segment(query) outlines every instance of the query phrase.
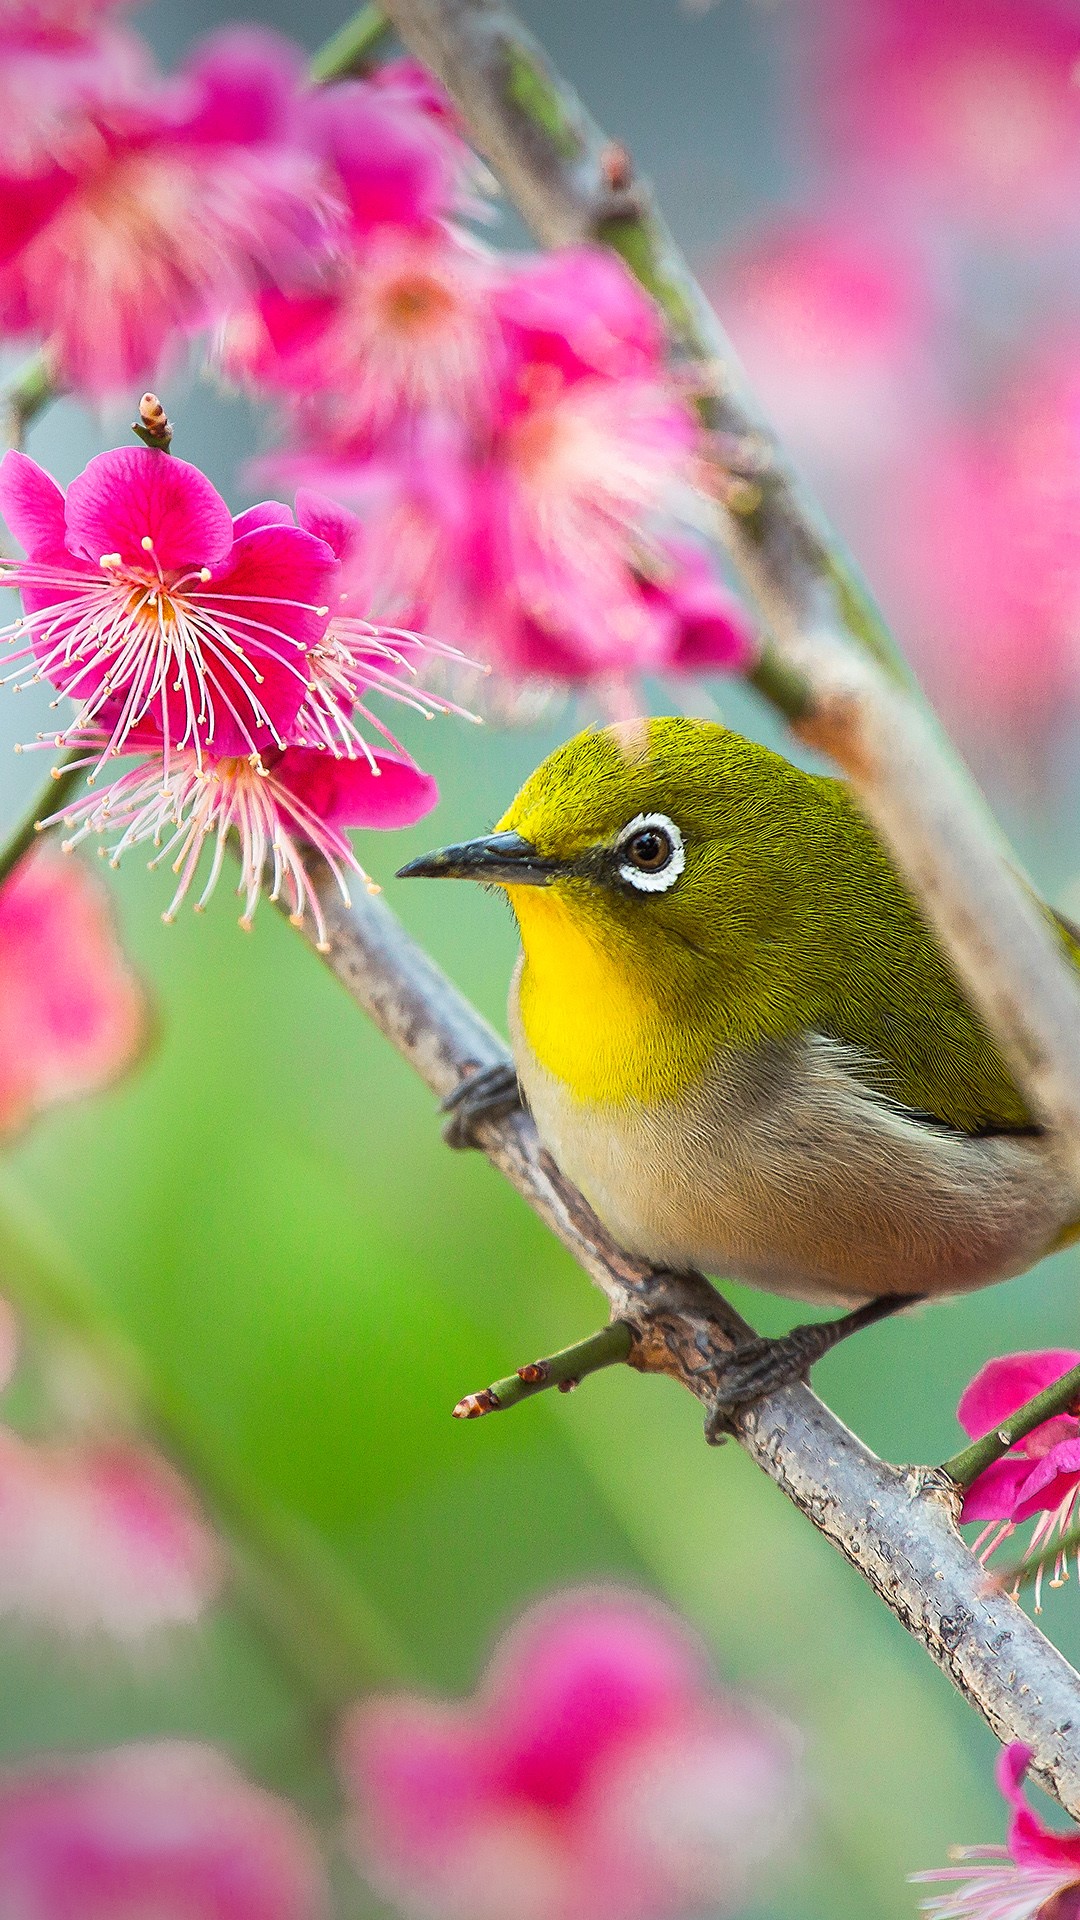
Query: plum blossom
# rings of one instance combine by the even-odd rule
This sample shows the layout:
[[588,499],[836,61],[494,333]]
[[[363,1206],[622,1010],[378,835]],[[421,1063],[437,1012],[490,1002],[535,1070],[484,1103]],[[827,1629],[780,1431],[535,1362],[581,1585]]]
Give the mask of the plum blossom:
[[405,1912],[432,1920],[548,1920],[657,1920],[706,1906],[711,1913],[739,1907],[765,1867],[790,1842],[796,1775],[790,1732],[749,1702],[710,1691],[703,1653],[679,1622],[637,1596],[612,1590],[568,1594],[531,1609],[501,1644],[474,1701],[461,1706],[399,1696],[355,1708],[344,1729],[340,1765],[353,1806],[351,1842],[367,1874]]
[[175,82],[146,82],[123,111],[111,99],[91,118],[95,138],[46,170],[25,178],[0,166],[0,326],[44,343],[57,380],[95,398],[151,377],[187,336],[256,296],[260,289],[305,275],[327,235],[333,208],[320,159],[305,135],[299,102],[300,58],[288,43],[252,29],[239,29],[205,42]]
[[218,1594],[224,1573],[223,1553],[179,1476],[160,1458],[124,1439],[37,1444],[0,1425],[0,1617],[16,1618],[69,1639],[107,1639],[132,1650],[163,1629],[195,1625]]
[[3,566],[0,579],[21,591],[25,615],[9,632],[23,638],[34,678],[44,678],[81,704],[70,727],[57,732],[62,746],[107,715],[104,756],[122,754],[135,731],[151,722],[161,732],[166,769],[174,750],[191,749],[200,765],[205,755],[257,754],[263,747],[282,747],[306,692],[305,653],[324,633],[337,563],[326,545],[296,527],[233,516],[212,484],[195,466],[146,448],[127,447],[97,455],[64,494],[34,461],[14,450],[0,464],[0,506],[12,531],[27,548],[26,560]]
[[0,11],[0,175],[24,182],[47,175],[54,166],[77,167],[100,140],[99,125],[132,108],[153,78],[149,53],[140,40],[109,18],[119,10],[114,0],[84,0],[13,0]]
[[61,860],[43,850],[23,860],[0,889],[0,1139],[9,1137],[46,1107],[105,1089],[135,1062],[144,1044],[147,1027],[147,999],[119,944],[106,890],[80,863]]
[[837,216],[787,215],[759,229],[713,268],[708,283],[750,378],[779,429],[800,456],[831,472],[857,470],[890,457],[928,425],[934,382],[927,349],[933,312],[922,263],[908,248]]
[[[1038,1515],[1030,1546],[1034,1552],[1067,1531],[1076,1513],[1080,1488],[1080,1418],[1072,1410],[1053,1416],[1023,1437],[1001,1458],[985,1469],[966,1490],[961,1516],[964,1521],[983,1521],[985,1526],[975,1545],[985,1560],[1025,1521]],[[989,1361],[966,1388],[958,1407],[958,1420],[972,1439],[978,1438],[1002,1426],[1017,1409],[1080,1364],[1080,1351],[1053,1349],[1011,1355]],[[1068,1577],[1062,1555],[1055,1565],[1054,1586]],[[1036,1587],[1036,1609],[1041,1603],[1041,1572]]]
[[[31,678],[44,678],[77,703],[74,717],[51,740],[77,752],[92,792],[64,810],[69,848],[90,835],[116,834],[111,857],[149,840],[155,849],[152,866],[170,858],[179,883],[165,918],[173,918],[192,886],[204,846],[211,843],[210,869],[198,904],[205,905],[221,874],[230,833],[236,832],[241,858],[242,924],[249,925],[268,871],[271,898],[283,897],[297,922],[310,910],[320,947],[327,941],[325,915],[304,863],[306,848],[322,854],[347,902],[346,868],[366,879],[344,832],[349,826],[397,827],[418,819],[436,803],[436,784],[403,752],[367,704],[374,692],[435,712],[451,702],[415,692],[411,677],[426,641],[363,619],[338,557],[357,544],[353,516],[314,495],[305,502],[306,528],[282,502],[264,502],[236,518],[197,468],[145,447],[98,455],[64,494],[35,462],[11,452],[0,467],[0,503],[28,556],[2,566],[0,578],[22,591],[24,618],[8,629]],[[95,784],[105,765],[125,754],[137,760],[101,790]],[[361,729],[365,720],[394,750],[373,750]]]
[[871,0],[832,0],[828,10],[814,7],[807,23],[822,62],[820,84],[832,141],[848,173],[861,167],[894,199],[914,196],[1017,239],[1071,225],[1080,175],[1080,100],[1073,75],[1080,50],[1080,25],[1073,7],[1056,0]]
[[1033,1754],[1023,1743],[1012,1743],[999,1757],[996,1772],[998,1786],[1010,1809],[1007,1845],[956,1848],[953,1855],[962,1865],[912,1874],[914,1883],[947,1886],[949,1890],[922,1902],[921,1910],[935,1920],[1075,1920],[1080,1911],[1080,1833],[1055,1834],[1030,1810],[1023,1795],[1023,1781]]
[[292,1805],[247,1780],[222,1753],[196,1741],[162,1740],[140,1742],[89,1755],[39,1761],[0,1775],[0,1874],[5,1912],[24,1920],[68,1920],[77,1913],[103,1920],[129,1920],[134,1913],[169,1915],[171,1920],[323,1920],[330,1908],[327,1881],[314,1834]]

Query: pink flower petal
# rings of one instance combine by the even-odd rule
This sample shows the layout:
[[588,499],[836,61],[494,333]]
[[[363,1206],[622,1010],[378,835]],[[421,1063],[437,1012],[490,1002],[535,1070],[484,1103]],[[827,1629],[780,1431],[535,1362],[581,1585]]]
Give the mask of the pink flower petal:
[[209,35],[198,43],[185,65],[185,77],[198,93],[198,102],[187,128],[190,135],[204,142],[250,146],[288,140],[293,135],[304,78],[303,54],[294,42],[261,26],[232,25]]
[[143,1047],[147,1025],[146,998],[117,941],[108,890],[78,862],[40,851],[22,862],[0,891],[0,1135],[10,1135],[46,1106],[102,1090],[132,1065]]
[[1044,1390],[1080,1362],[1080,1352],[1069,1349],[1050,1349],[1014,1354],[991,1360],[982,1368],[962,1394],[957,1411],[958,1419],[971,1438],[979,1438],[1004,1423],[1018,1407]]
[[1023,1792],[1023,1782],[1032,1758],[1032,1750],[1022,1743],[1012,1743],[999,1757],[996,1772],[997,1783],[1003,1796],[1013,1810],[1010,1822],[1008,1840],[1009,1851],[1017,1865],[1023,1867],[1080,1867],[1080,1834],[1058,1835],[1047,1828],[1027,1806]]
[[1039,1511],[1055,1511],[1080,1483],[1080,1439],[1073,1439],[1056,1445],[1033,1466],[1020,1489],[1012,1518],[1019,1524]]
[[352,547],[356,544],[360,531],[360,520],[349,509],[324,494],[308,488],[299,488],[296,494],[296,514],[299,525],[326,543],[340,560],[344,560]]
[[0,511],[10,530],[31,557],[52,556],[63,553],[66,535],[65,504],[63,493],[48,473],[21,451],[14,449],[7,452],[0,464]]
[[246,1780],[225,1756],[199,1742],[176,1740],[144,1741],[97,1754],[42,1761],[0,1777],[0,1880],[9,1909],[23,1920],[131,1920],[136,1913],[188,1920],[322,1920],[329,1910],[328,1885],[314,1834],[290,1804]]
[[411,762],[388,752],[374,755],[379,774],[374,774],[365,758],[336,759],[325,751],[308,748],[289,748],[273,768],[274,778],[325,823],[337,827],[393,829],[414,824],[432,810],[439,800],[437,782]]
[[234,518],[233,525],[234,540],[247,533],[266,526],[292,526],[296,525],[293,511],[284,503],[273,501],[264,501],[245,510]]
[[656,376],[662,369],[665,337],[659,311],[621,260],[608,249],[583,244],[525,258],[507,273],[495,304],[505,330],[521,358],[533,365],[556,365],[568,379],[595,372],[611,378]]
[[1032,1470],[1030,1458],[1014,1455],[995,1461],[975,1479],[965,1492],[961,1514],[962,1522],[1002,1520],[1014,1521],[1017,1498]]
[[74,548],[96,563],[105,554],[119,553],[125,565],[146,566],[155,560],[166,570],[206,567],[217,570],[227,559],[233,544],[233,522],[228,507],[206,476],[183,460],[142,447],[124,447],[97,455],[71,484],[67,496],[67,535]]

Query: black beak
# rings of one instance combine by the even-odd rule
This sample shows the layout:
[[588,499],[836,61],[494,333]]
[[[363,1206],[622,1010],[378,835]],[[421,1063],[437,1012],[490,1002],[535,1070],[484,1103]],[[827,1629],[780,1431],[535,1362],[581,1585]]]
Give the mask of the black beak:
[[506,885],[548,885],[564,870],[562,862],[545,858],[526,840],[515,832],[500,832],[464,843],[437,850],[413,860],[399,870],[397,877],[465,878],[481,882]]

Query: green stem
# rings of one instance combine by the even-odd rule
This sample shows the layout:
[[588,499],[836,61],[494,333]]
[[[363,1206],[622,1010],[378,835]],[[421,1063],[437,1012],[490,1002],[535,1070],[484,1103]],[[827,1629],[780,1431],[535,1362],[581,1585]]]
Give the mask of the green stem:
[[59,392],[44,354],[38,354],[22,371],[5,391],[2,404],[6,418],[7,438],[10,446],[22,449],[30,425]]
[[377,5],[367,4],[313,55],[309,68],[309,77],[313,84],[325,84],[335,80],[363,74],[384,42],[393,32],[393,27]]
[[603,1368],[626,1361],[633,1345],[634,1336],[627,1322],[615,1320],[597,1332],[549,1357],[519,1368],[515,1374],[499,1380],[480,1392],[468,1395],[454,1407],[454,1418],[475,1418],[509,1408],[552,1387],[567,1391],[587,1375]]
[[941,1470],[959,1487],[966,1488],[984,1471],[1035,1428],[1052,1417],[1074,1407],[1080,1400],[1080,1364],[1064,1374],[1047,1388],[1015,1410],[1001,1426],[971,1444],[943,1463]]
[[266,1503],[241,1470],[220,1455],[184,1397],[150,1366],[109,1315],[67,1252],[6,1175],[0,1173],[0,1285],[19,1311],[55,1342],[68,1342],[92,1368],[118,1420],[144,1428],[202,1498],[211,1519],[229,1545],[236,1579],[235,1600],[319,1715],[333,1716],[356,1694],[398,1679],[405,1665],[390,1636],[318,1535],[302,1521]]
[[39,837],[39,821],[61,810],[69,796],[79,782],[85,754],[77,748],[69,751],[34,798],[27,812],[0,849],[0,887]]

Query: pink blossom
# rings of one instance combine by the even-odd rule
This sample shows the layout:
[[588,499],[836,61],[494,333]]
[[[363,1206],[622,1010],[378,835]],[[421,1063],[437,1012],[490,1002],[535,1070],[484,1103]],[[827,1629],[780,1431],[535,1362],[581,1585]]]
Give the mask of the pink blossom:
[[4,568],[1,578],[22,592],[25,617],[7,632],[28,640],[34,678],[42,677],[82,704],[72,724],[57,733],[58,745],[80,736],[97,721],[103,722],[102,756],[122,753],[134,732],[152,721],[161,732],[166,767],[175,750],[226,756],[283,746],[307,688],[306,652],[324,635],[337,562],[324,544],[295,526],[234,519],[211,483],[192,465],[146,448],[129,447],[97,455],[64,495],[42,468],[20,452],[9,452],[0,466],[0,507],[28,556]]
[[697,676],[746,669],[755,655],[754,632],[747,613],[735,596],[726,588],[702,548],[685,539],[668,534],[659,545],[656,572],[641,581],[641,591],[647,603],[668,614],[671,625],[663,645],[661,665],[666,672],[684,676]]
[[301,297],[268,291],[256,309],[236,319],[226,339],[226,365],[266,387],[294,395],[303,430],[322,446],[371,442],[426,410],[445,411],[481,423],[491,407],[494,377],[502,349],[492,298],[494,269],[486,253],[451,230],[435,227],[424,233],[386,223],[342,258],[331,290]]
[[43,340],[59,380],[95,397],[152,377],[184,337],[252,299],[264,285],[296,279],[322,246],[330,209],[320,159],[310,149],[296,101],[300,67],[288,44],[248,29],[219,36],[198,51],[176,84],[143,87],[129,112],[97,115],[95,140],[70,163],[29,179],[0,176],[0,323],[9,331]]
[[105,18],[116,6],[55,0],[50,4],[16,4],[0,9],[0,175],[29,181],[59,166],[70,169],[86,163],[89,153],[100,140],[99,125],[132,110],[142,90],[154,83],[149,53],[140,41]]
[[[1031,1543],[1033,1551],[1067,1530],[1074,1515],[1080,1490],[1080,1419],[1071,1411],[1053,1417],[1035,1428],[976,1478],[965,1493],[961,1519],[987,1523],[976,1545],[986,1559],[1027,1519],[1040,1515]],[[966,1388],[958,1407],[958,1420],[973,1440],[1000,1428],[1015,1410],[1080,1364],[1080,1351],[1053,1349],[1012,1355],[989,1361]],[[1054,1585],[1068,1577],[1062,1560],[1057,1561]],[[1036,1589],[1036,1606],[1040,1599],[1041,1580]]]
[[893,196],[910,192],[1023,240],[1035,231],[1072,225],[1080,172],[1080,100],[1074,80],[1080,48],[1080,25],[1073,7],[1052,0],[874,0],[833,0],[831,23],[814,7],[807,25],[823,58],[820,86],[825,92],[834,144],[848,174],[861,162]]
[[39,1445],[0,1425],[0,1616],[14,1616],[69,1637],[103,1636],[132,1648],[163,1628],[194,1625],[219,1591],[223,1574],[222,1553],[181,1480],[163,1460],[125,1440]]
[[953,1855],[967,1864],[911,1875],[916,1884],[950,1884],[949,1891],[923,1902],[921,1910],[936,1920],[1076,1920],[1080,1912],[1080,1834],[1059,1835],[1046,1827],[1026,1804],[1021,1785],[1032,1757],[1031,1748],[1014,1742],[1000,1754],[997,1769],[997,1784],[1010,1809],[1007,1845],[956,1848]]
[[80,865],[40,852],[23,861],[0,890],[0,1136],[8,1137],[35,1114],[51,1105],[102,1090],[134,1063],[144,1042],[147,1023],[146,998],[119,945],[106,890]]
[[860,467],[893,453],[917,430],[928,409],[932,380],[927,350],[932,308],[920,262],[905,248],[838,217],[786,216],[763,228],[713,269],[710,284],[740,356],[772,419],[802,457],[831,469]]
[[[237,837],[240,873],[237,889],[244,903],[240,924],[249,929],[269,867],[271,900],[285,899],[294,924],[301,925],[310,910],[320,950],[328,946],[325,916],[304,857],[310,848],[328,864],[345,905],[349,904],[346,869],[371,886],[345,835],[345,827],[396,828],[414,823],[433,808],[439,795],[435,781],[402,755],[368,752],[364,758],[337,758],[319,747],[292,746],[263,755],[200,760],[191,750],[173,754],[164,780],[160,757],[147,757],[101,792],[74,803],[61,817],[76,830],[64,844],[66,852],[90,835],[120,834],[109,851],[114,867],[131,847],[149,842],[155,847],[152,869],[169,860],[179,883],[163,919],[174,920],[194,881],[205,844],[212,845],[209,872],[195,908],[204,909],[219,881],[232,832]],[[100,738],[87,741],[89,764],[101,758]],[[134,743],[143,749],[152,745],[144,736]]]
[[95,1754],[38,1761],[0,1776],[0,1875],[6,1911],[20,1920],[70,1920],[75,1914],[101,1920],[130,1920],[135,1913],[169,1915],[171,1920],[322,1920],[330,1908],[325,1873],[312,1831],[288,1803],[248,1781],[223,1754],[194,1741],[162,1740],[136,1743]]
[[344,1732],[341,1767],[354,1805],[352,1843],[371,1877],[405,1912],[438,1920],[582,1920],[655,1920],[706,1904],[712,1912],[739,1907],[766,1863],[789,1839],[794,1773],[789,1733],[747,1702],[711,1693],[702,1652],[677,1621],[632,1594],[586,1591],[535,1607],[504,1640],[473,1703],[456,1707],[418,1698],[377,1701],[355,1708]]
[[511,351],[520,367],[554,366],[566,380],[598,373],[612,379],[647,379],[662,376],[666,338],[659,310],[616,255],[598,246],[578,245],[515,261],[497,291],[496,306]]

